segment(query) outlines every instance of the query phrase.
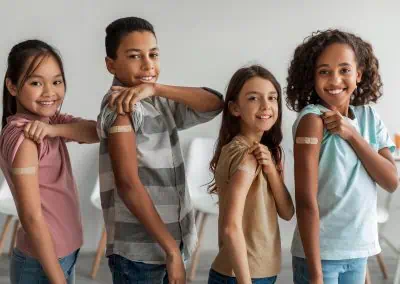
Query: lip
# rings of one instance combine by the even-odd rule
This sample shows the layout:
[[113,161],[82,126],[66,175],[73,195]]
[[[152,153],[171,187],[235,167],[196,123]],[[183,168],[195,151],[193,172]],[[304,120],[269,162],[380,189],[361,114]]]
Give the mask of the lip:
[[141,81],[144,82],[151,82],[155,81],[157,77],[154,75],[145,75],[143,76],[137,76],[136,79]]
[[37,105],[38,104],[42,106],[47,107],[52,106],[56,104],[56,100],[52,100],[50,101],[37,101]]
[[255,116],[259,119],[267,120],[273,117],[272,116],[271,114],[259,114],[261,115],[257,115]]

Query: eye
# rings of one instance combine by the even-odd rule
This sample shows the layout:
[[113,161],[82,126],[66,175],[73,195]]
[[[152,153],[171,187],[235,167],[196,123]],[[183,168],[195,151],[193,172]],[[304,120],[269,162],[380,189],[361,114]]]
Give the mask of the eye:
[[341,68],[341,73],[346,74],[347,74],[351,72],[351,69],[347,68],[343,68],[342,70]]
[[317,73],[321,75],[326,75],[330,73],[328,72],[330,71],[322,69]]
[[128,56],[129,58],[134,59],[140,59],[140,55],[136,54],[132,54]]
[[154,58],[158,58],[159,57],[159,53],[153,53],[149,55],[151,56],[150,57]]
[[278,97],[276,96],[273,96],[269,97],[269,100],[273,101],[277,101],[278,99]]
[[31,81],[30,84],[32,86],[41,86],[42,84],[40,82],[36,81]]
[[63,81],[61,80],[57,80],[52,84],[57,85],[63,84]]
[[255,101],[259,99],[255,96],[250,96],[249,95],[248,100],[253,101]]

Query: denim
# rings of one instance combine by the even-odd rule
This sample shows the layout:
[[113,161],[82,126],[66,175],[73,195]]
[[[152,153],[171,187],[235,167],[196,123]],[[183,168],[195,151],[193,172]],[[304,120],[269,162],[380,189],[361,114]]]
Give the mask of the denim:
[[162,284],[168,284],[168,276],[165,264],[149,264],[141,262],[132,261],[125,258],[119,255],[113,254],[108,257],[108,262],[112,275],[113,283],[116,284]]
[[[212,269],[210,269],[209,275],[208,284],[234,284],[238,283],[235,277],[226,276],[219,273]],[[277,276],[272,276],[274,277],[256,278],[252,278],[252,283],[259,284],[273,284],[276,282]]]
[[[324,284],[365,284],[365,279],[367,262],[367,258],[355,258],[357,259],[337,260],[321,260],[322,265],[323,279]],[[309,274],[307,264],[304,258],[293,257],[292,261],[293,273],[293,280],[295,284],[305,284],[309,283]]]
[[[14,247],[13,253],[11,257],[10,264],[10,280],[11,284],[51,284],[47,277],[39,261],[36,259],[26,255],[18,249]],[[79,252],[79,250],[77,250],[69,255],[65,257],[59,259],[59,262],[63,271],[68,284],[75,284],[75,267]]]

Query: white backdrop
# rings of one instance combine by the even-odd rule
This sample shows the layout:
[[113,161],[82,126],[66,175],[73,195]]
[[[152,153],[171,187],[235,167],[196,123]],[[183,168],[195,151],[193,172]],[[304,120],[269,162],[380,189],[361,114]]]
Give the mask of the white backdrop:
[[[106,70],[104,62],[105,51],[104,46],[105,27],[112,21],[120,17],[133,16],[144,17],[155,26],[161,52],[161,73],[160,82],[169,84],[195,86],[208,86],[224,92],[230,76],[243,64],[262,63],[273,72],[284,88],[288,64],[295,47],[313,31],[336,27],[357,33],[372,43],[380,62],[385,94],[377,107],[391,134],[400,130],[400,97],[398,93],[400,54],[399,50],[400,2],[396,1],[279,1],[266,0],[254,1],[213,1],[209,0],[197,1],[116,0],[68,1],[47,0],[37,1],[11,1],[1,0],[0,21],[2,36],[0,43],[0,73],[3,79],[7,54],[14,43],[30,38],[39,38],[57,47],[61,52],[65,65],[68,88],[63,110],[74,115],[95,119],[98,113],[100,101],[110,84],[112,79]],[[94,250],[98,241],[103,221],[100,212],[91,205],[89,200],[97,170],[97,147],[71,144],[69,148],[75,176],[80,190],[81,205],[85,232],[84,251]],[[286,154],[286,183],[293,194],[293,179],[291,141],[291,127],[295,114],[284,108],[284,146]],[[181,133],[182,143],[185,149],[190,138],[197,136],[216,136],[220,120],[216,120]],[[214,218],[207,226],[204,249],[216,249],[216,222]],[[289,247],[294,222],[282,224],[283,247]],[[400,230],[390,226],[389,234],[394,237]],[[399,214],[397,203],[391,213]]]

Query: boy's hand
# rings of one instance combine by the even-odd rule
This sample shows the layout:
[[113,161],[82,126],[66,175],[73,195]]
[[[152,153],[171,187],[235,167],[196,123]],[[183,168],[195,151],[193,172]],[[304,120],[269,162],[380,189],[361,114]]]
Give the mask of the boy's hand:
[[169,281],[170,284],[182,284],[186,283],[186,278],[184,265],[182,259],[182,255],[181,257],[180,252],[179,252],[175,254],[171,254],[167,255],[167,260],[166,265]]
[[249,153],[252,153],[262,167],[264,173],[267,174],[271,173],[274,170],[276,170],[276,167],[271,155],[271,154],[267,146],[264,145],[257,142],[255,142],[253,146],[249,149]]
[[326,128],[330,133],[339,135],[342,139],[347,140],[351,139],[353,137],[355,130],[355,128],[345,119],[344,118],[339,111],[334,110],[332,111],[328,111],[324,112],[321,116],[323,120],[324,124]]
[[39,144],[42,142],[45,137],[56,137],[56,130],[55,126],[46,123],[41,121],[36,120],[36,121],[29,122],[29,123],[25,125],[24,130],[24,136],[34,141]]
[[155,84],[144,83],[137,86],[129,88],[119,86],[115,86],[111,87],[112,93],[109,99],[109,106],[112,108],[116,107],[118,114],[123,115],[130,112],[134,111],[136,103],[143,99],[155,95]]

